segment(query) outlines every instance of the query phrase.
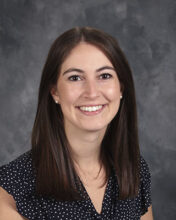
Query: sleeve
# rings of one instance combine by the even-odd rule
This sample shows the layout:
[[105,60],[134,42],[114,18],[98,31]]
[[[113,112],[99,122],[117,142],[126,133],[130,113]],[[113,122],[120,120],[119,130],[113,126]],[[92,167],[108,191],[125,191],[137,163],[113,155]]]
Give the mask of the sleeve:
[[141,207],[140,214],[141,216],[145,214],[148,210],[148,207],[152,204],[151,193],[151,176],[148,164],[147,163],[141,155],[140,177],[140,193]]
[[26,154],[20,156],[20,157],[13,161],[8,164],[4,165],[0,167],[0,187],[1,187],[7,191],[10,195],[12,195],[16,203],[17,211],[22,215],[28,219],[32,220],[33,219],[43,219],[39,217],[42,215],[42,211],[40,207],[40,203],[39,199],[35,197],[34,190],[34,178],[32,172],[31,164],[31,160],[28,153],[24,153]]

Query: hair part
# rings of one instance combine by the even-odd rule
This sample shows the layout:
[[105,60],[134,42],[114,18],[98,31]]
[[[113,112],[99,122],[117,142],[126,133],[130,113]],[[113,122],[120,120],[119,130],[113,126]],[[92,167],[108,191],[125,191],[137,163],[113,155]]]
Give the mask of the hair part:
[[90,27],[77,27],[67,31],[57,38],[52,45],[43,69],[39,90],[37,111],[31,137],[32,149],[32,155],[34,167],[36,171],[36,193],[45,196],[53,197],[59,200],[71,200],[80,199],[79,190],[82,190],[78,175],[77,175],[71,155],[70,148],[64,129],[63,116],[60,105],[56,105],[51,95],[51,88],[56,85],[62,64],[73,48],[77,46],[82,41],[95,46],[103,52],[111,62],[115,69],[122,89],[123,95],[119,109],[115,117],[109,124],[101,146],[100,158],[106,172],[106,182],[111,172],[112,166],[115,170],[119,186],[119,199],[123,199],[136,196],[139,188],[139,155],[140,157],[138,138],[137,119],[137,115],[134,85],[130,68],[126,59],[115,38],[104,32]]

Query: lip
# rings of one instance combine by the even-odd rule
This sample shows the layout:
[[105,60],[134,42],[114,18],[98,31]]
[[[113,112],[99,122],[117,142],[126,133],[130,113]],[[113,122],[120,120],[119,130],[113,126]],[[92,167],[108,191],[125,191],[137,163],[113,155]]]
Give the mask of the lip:
[[[92,105],[83,105],[76,108],[83,114],[87,116],[93,116],[99,114],[103,111],[107,104],[97,104],[95,105],[96,104]],[[102,108],[97,110],[98,111],[94,111],[90,112],[81,110],[80,107],[84,106],[89,107],[94,106],[98,106],[98,105],[102,105]]]

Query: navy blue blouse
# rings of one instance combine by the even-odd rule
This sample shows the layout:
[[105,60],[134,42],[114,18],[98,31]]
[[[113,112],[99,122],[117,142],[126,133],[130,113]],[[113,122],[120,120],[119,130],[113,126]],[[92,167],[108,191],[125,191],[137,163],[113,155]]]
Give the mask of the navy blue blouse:
[[145,214],[148,208],[151,204],[151,178],[148,166],[146,162],[141,155],[140,178],[140,186],[138,196],[132,199],[121,200],[117,200],[119,191],[116,175],[112,173],[108,181],[103,201],[102,210],[100,214],[96,211],[89,197],[87,200],[77,201],[60,202],[53,199],[48,199],[41,197],[37,197],[35,194],[35,176],[33,172],[32,165],[31,151],[27,152],[8,164],[0,167],[0,186],[4,188],[9,194],[11,194],[16,202],[17,209],[19,213],[30,220],[76,220],[93,220],[97,219],[104,220],[140,220],[141,215]]

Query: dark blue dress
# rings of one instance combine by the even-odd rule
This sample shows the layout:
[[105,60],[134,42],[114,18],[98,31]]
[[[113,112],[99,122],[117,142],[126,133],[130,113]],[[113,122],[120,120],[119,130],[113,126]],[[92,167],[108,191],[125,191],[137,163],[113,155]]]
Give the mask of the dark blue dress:
[[102,209],[101,214],[97,213],[90,199],[83,201],[60,202],[53,199],[48,199],[36,196],[34,192],[35,186],[35,176],[33,172],[32,165],[31,151],[27,152],[8,164],[0,167],[0,186],[4,188],[9,194],[11,194],[16,202],[17,209],[19,213],[30,220],[40,220],[38,219],[47,220],[93,220],[97,219],[106,220],[140,220],[140,216],[147,212],[148,207],[151,205],[151,178],[148,165],[141,155],[140,183],[139,193],[137,197],[133,199],[119,200],[117,198],[119,192],[116,175],[112,173],[108,181],[103,201]]

